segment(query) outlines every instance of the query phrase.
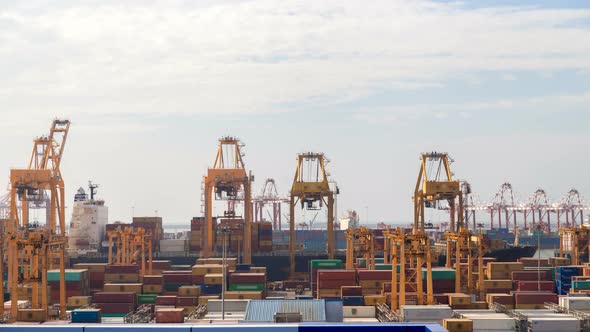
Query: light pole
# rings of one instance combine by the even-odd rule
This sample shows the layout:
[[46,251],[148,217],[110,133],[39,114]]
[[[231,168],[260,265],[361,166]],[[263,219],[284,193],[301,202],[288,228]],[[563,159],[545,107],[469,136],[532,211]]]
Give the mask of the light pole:
[[540,282],[540,269],[541,251],[541,247],[540,236],[542,228],[540,221],[539,223],[536,228],[537,228],[537,235],[538,249],[537,247],[538,255],[538,289],[539,293],[541,291]]
[[226,287],[226,276],[227,254],[227,237],[231,232],[231,227],[227,225],[220,227],[220,232],[223,238],[222,259],[222,287],[221,298],[222,320],[226,319],[225,318],[225,308],[224,304]]

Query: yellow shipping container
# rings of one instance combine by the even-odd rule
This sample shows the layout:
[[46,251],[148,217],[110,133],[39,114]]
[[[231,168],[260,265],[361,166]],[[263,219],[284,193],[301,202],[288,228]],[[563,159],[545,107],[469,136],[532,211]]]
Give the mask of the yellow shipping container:
[[198,300],[199,301],[198,303],[200,304],[207,305],[209,299],[219,299],[219,296],[200,296]]
[[386,296],[384,295],[366,295],[368,296],[364,296],[364,301],[365,305],[370,305],[385,304],[386,302]]
[[205,284],[210,285],[221,285],[223,282],[223,274],[212,273],[210,274],[206,274],[205,277]]
[[68,298],[67,299],[67,306],[70,307],[78,307],[90,304],[91,302],[91,297],[89,296],[73,296]]
[[17,313],[17,321],[26,322],[42,322],[46,321],[47,317],[46,313],[47,313],[45,309],[19,309]]
[[192,274],[195,275],[203,276],[209,274],[222,274],[223,272],[223,266],[220,264],[205,264],[203,265],[194,265],[192,268]]
[[178,290],[178,295],[181,296],[196,296],[196,297],[200,296],[200,290],[201,290],[200,286],[180,286]]
[[158,294],[162,293],[163,289],[163,285],[143,285],[143,287],[142,289],[144,294]]
[[340,289],[320,289],[318,293],[318,295],[323,296],[340,296]]
[[443,319],[443,327],[450,332],[472,332],[473,330],[473,321],[469,319],[464,319],[451,318],[447,319]]
[[228,299],[242,299],[259,300],[263,299],[263,292],[261,291],[228,291],[226,292],[225,293],[225,298]]
[[267,272],[267,268],[265,267],[251,267],[250,272],[251,273],[262,273],[266,274]]
[[104,288],[103,288],[105,292],[130,292],[141,293],[142,291],[142,284],[140,283],[106,283],[108,284],[104,284]]
[[483,288],[486,289],[512,289],[513,285],[513,281],[509,279],[505,280],[498,280],[494,279],[496,280],[484,280],[483,284]]
[[449,305],[453,306],[456,305],[467,305],[471,304],[472,301],[472,297],[470,295],[457,293],[455,294],[450,294],[448,295],[449,301]]

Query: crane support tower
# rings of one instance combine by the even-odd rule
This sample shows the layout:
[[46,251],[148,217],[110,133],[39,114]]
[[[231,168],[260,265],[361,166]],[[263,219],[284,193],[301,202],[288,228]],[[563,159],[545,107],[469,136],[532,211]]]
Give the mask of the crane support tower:
[[[212,200],[226,200],[232,203],[227,205],[233,207],[233,202],[239,199],[239,193],[243,191],[244,211],[244,228],[243,255],[243,262],[247,264],[251,264],[251,241],[252,203],[251,184],[253,180],[253,176],[246,171],[241,148],[244,146],[238,138],[227,136],[219,139],[218,150],[213,167],[208,169],[207,174],[204,179],[204,197],[206,228],[206,236],[204,250],[205,257],[211,257],[214,253],[214,241],[213,208]],[[225,211],[225,215],[229,217],[235,216],[234,208]]]
[[323,153],[319,153],[307,152],[298,154],[296,171],[291,190],[290,197],[290,242],[289,246],[290,256],[290,270],[291,276],[295,276],[295,204],[300,203],[302,209],[313,210],[319,210],[325,205],[327,209],[327,252],[330,259],[334,259],[334,194],[329,185],[328,176],[325,169],[326,164],[328,161]]
[[[122,228],[117,226],[117,229],[108,232],[107,234],[109,241],[108,264],[121,265],[141,263],[141,276],[146,275],[146,263],[147,265],[147,275],[152,274],[153,263],[152,250],[152,235],[141,227],[133,229],[129,227]],[[116,249],[115,256],[113,256],[114,249]]]
[[354,229],[350,228],[345,231],[346,242],[346,269],[354,269],[354,262],[357,257],[362,256],[367,261],[366,267],[370,270],[375,270],[375,237],[372,231],[362,225],[361,227]]
[[[19,279],[21,279],[21,288],[31,284],[34,288],[46,282],[47,269],[52,267],[54,263],[53,258],[57,258],[60,272],[60,317],[66,316],[65,281],[65,245],[67,241],[65,231],[65,186],[60,166],[70,127],[70,121],[57,119],[52,122],[49,135],[39,137],[35,139],[30,160],[27,169],[11,169],[10,176],[10,212],[2,245],[7,246],[8,268],[8,283],[13,292],[11,307],[11,320],[16,320],[18,309],[16,292],[19,286]],[[29,209],[44,206],[46,213],[45,225],[40,227],[29,223]],[[47,314],[49,309],[45,298],[33,309],[44,309]],[[3,291],[0,291],[0,314],[4,314],[4,300]],[[19,277],[19,268],[31,270]],[[0,273],[0,286],[4,282],[2,273]],[[22,204],[18,209],[17,199]]]
[[585,252],[588,253],[586,257],[590,257],[590,228],[583,224],[576,227],[566,228],[559,229],[560,237],[560,257],[565,257],[566,252],[571,254],[571,265],[580,265],[588,262],[580,262],[580,255]]

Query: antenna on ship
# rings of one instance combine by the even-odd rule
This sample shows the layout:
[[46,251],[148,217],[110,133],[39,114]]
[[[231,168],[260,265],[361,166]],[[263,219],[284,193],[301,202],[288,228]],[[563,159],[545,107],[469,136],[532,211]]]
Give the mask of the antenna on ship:
[[100,186],[97,184],[93,184],[92,181],[89,181],[90,196],[91,200],[94,200],[94,196],[96,193],[96,189]]

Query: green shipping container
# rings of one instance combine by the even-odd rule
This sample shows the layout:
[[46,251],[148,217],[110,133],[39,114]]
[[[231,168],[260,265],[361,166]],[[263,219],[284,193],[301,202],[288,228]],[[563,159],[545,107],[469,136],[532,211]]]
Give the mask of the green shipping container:
[[393,266],[391,265],[393,264],[375,264],[375,270],[387,270],[391,271]]
[[331,260],[325,259],[327,260],[312,260],[311,263],[311,267],[315,269],[340,269],[344,266],[343,265],[341,260]]
[[590,289],[590,280],[580,280],[576,281],[572,281],[572,288],[575,289]]
[[[65,276],[65,281],[81,281],[82,279],[83,274],[82,272],[86,270],[76,271],[67,271],[66,269]],[[58,276],[60,275],[59,271],[48,271],[47,274],[47,281],[56,282],[56,281],[60,281],[60,277]]]
[[[432,268],[432,279],[435,280],[455,280],[455,270],[451,268]],[[423,268],[422,271],[422,277],[426,280],[427,269]]]
[[137,303],[138,305],[145,304],[155,304],[156,302],[156,297],[159,295],[155,294],[137,294]]
[[265,289],[265,285],[263,284],[231,284],[229,288],[231,292],[232,291],[264,291]]
[[178,292],[179,287],[181,286],[185,286],[187,284],[181,283],[167,283],[163,285],[165,286],[164,287],[165,291],[172,292]]

